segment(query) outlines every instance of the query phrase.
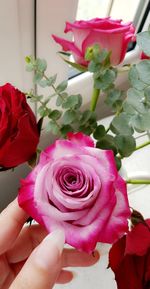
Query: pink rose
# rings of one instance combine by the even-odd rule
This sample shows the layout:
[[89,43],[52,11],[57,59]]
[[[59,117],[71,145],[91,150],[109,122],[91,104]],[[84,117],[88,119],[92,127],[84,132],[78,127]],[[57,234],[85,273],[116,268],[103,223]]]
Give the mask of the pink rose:
[[75,134],[69,133],[68,140],[58,140],[52,145],[46,148],[41,154],[39,163],[21,184],[18,200],[21,207],[38,222],[46,227],[49,232],[59,228],[64,230],[66,238],[66,242],[80,250],[90,252],[94,250],[97,242],[103,242],[112,243],[115,241],[127,231],[127,220],[130,216],[130,211],[127,198],[126,185],[124,181],[119,175],[117,171],[112,151],[100,150],[94,147],[94,144],[91,138],[80,133]]
[[66,22],[66,27],[64,31],[66,33],[70,31],[73,33],[73,37],[74,41],[69,41],[58,37],[54,35],[52,35],[55,41],[61,45],[64,51],[71,51],[73,55],[76,62],[85,66],[88,64],[85,58],[85,53],[87,48],[95,44],[99,44],[100,48],[104,48],[112,52],[111,57],[111,65],[118,65],[124,59],[128,44],[132,39],[134,35],[135,29],[131,23],[122,24],[122,20],[113,20],[108,17],[103,19],[95,18],[90,20],[86,20],[76,21],[73,23]]

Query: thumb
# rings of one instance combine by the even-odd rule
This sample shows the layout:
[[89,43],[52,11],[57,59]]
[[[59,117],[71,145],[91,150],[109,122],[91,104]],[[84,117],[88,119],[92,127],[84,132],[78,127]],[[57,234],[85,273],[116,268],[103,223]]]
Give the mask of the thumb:
[[32,253],[20,272],[10,287],[10,289],[22,289],[26,288],[35,289],[51,289],[55,283],[56,280],[61,270],[61,254],[63,249],[64,243],[64,234],[61,230],[57,230],[48,235],[36,249]]

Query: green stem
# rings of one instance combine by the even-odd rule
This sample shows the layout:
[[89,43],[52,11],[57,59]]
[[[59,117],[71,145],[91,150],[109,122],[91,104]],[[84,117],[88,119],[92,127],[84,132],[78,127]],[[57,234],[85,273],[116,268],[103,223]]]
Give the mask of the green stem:
[[[51,85],[55,93],[63,99],[61,100],[64,100],[63,96],[59,93],[57,91],[54,85],[53,84]],[[47,81],[48,79],[48,78],[44,72],[43,76]]]
[[100,92],[100,89],[98,89],[94,88],[93,91],[91,100],[90,109],[91,111],[95,111],[96,106]]
[[142,180],[136,179],[130,179],[125,181],[127,182],[125,183],[130,184],[150,184],[150,179],[146,180],[148,179],[143,180],[145,179]]
[[148,141],[136,147],[135,151],[140,149],[150,144],[150,141]]

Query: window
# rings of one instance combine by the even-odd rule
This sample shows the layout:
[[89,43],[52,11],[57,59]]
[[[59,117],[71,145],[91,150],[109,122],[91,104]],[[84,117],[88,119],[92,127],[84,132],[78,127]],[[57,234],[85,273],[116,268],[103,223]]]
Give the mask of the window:
[[25,73],[25,64],[24,57],[29,54],[34,54],[34,0],[28,0],[25,1],[21,0],[11,0],[13,1],[5,0],[0,0],[0,43],[1,41],[0,50],[0,83],[2,84],[7,81],[12,83],[22,89],[27,89],[25,88],[31,87],[31,75]]
[[122,19],[125,21],[130,21],[133,19],[140,1],[141,0],[125,0],[127,1],[121,0],[96,0],[92,1],[88,0],[79,0],[78,5],[77,14],[76,18],[79,20],[80,19],[89,19],[95,17],[99,17],[99,18],[103,17],[110,16],[114,19]]

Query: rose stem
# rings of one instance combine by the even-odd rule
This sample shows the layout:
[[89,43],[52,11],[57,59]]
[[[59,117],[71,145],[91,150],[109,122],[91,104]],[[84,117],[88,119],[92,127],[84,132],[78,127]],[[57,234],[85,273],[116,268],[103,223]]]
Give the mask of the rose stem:
[[94,88],[93,91],[91,100],[90,109],[91,111],[95,111],[96,106],[100,92],[100,89],[98,89]]
[[150,184],[150,179],[148,180],[132,179],[126,180],[126,183],[129,184]]

